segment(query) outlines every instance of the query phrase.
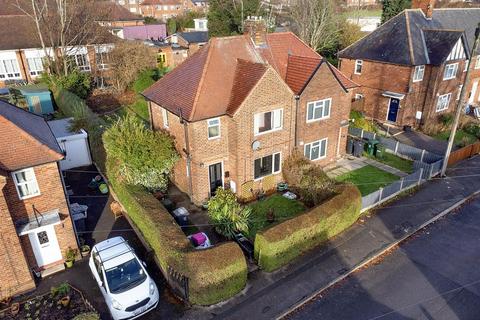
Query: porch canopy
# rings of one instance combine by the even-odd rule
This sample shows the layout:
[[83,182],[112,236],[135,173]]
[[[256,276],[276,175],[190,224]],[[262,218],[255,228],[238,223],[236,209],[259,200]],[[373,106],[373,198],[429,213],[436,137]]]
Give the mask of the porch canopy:
[[16,226],[17,234],[20,236],[25,235],[41,227],[59,224],[61,221],[58,208],[44,213],[37,213],[36,218],[32,218],[28,220],[24,220],[19,222]]
[[400,100],[404,99],[405,95],[406,94],[397,93],[389,91],[384,91],[382,94],[382,96],[393,98],[399,99]]

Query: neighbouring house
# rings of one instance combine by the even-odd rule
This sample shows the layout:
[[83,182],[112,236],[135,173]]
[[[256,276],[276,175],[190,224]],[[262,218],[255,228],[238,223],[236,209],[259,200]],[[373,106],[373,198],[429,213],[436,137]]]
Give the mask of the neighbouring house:
[[140,3],[141,10],[142,16],[147,16],[159,19],[165,22],[170,18],[178,16],[186,13],[191,10],[198,9],[191,0],[182,1],[180,0],[145,0]]
[[408,9],[393,18],[365,37],[338,53],[340,70],[352,80],[361,86],[355,91],[357,100],[354,107],[380,122],[401,126],[405,125],[420,126],[428,122],[437,121],[440,115],[454,112],[465,78],[467,66],[470,60],[472,65],[471,81],[466,97],[468,104],[478,104],[479,94],[478,86],[480,79],[480,51],[475,52],[474,56],[470,57],[471,46],[473,45],[475,28],[480,20],[480,8],[435,9],[435,0],[413,0],[412,9]]
[[132,13],[137,14],[141,14],[141,9],[140,5],[142,2],[142,0],[110,0],[113,2],[117,3],[117,4],[122,6]]
[[[44,65],[43,61],[47,54],[50,56],[61,54],[58,52],[53,52],[52,48],[47,48],[46,53],[42,48],[33,20],[20,10],[16,9],[14,0],[8,0],[8,2],[0,8],[0,88],[10,85],[29,83],[35,81],[44,71]],[[87,39],[83,39],[74,46],[69,47],[66,51],[66,55],[71,56],[71,61],[81,72],[91,72],[95,79],[98,86],[101,87],[105,85],[107,81],[109,64],[108,53],[113,47],[118,38],[112,35],[105,28],[99,27],[99,29],[92,42]]]
[[349,18],[348,17],[347,22],[357,25],[360,27],[360,31],[365,32],[371,32],[378,28],[379,25],[380,27],[381,21],[381,17],[379,16],[375,16],[367,17],[369,16],[365,17],[355,17]]
[[346,0],[344,4],[348,7],[359,7],[374,6],[380,3],[379,2],[378,0]]
[[173,44],[177,44],[183,47],[189,48],[188,49],[189,56],[194,53],[208,42],[209,38],[208,31],[192,31],[188,32],[180,32],[172,35],[167,39]]
[[98,8],[98,18],[97,22],[101,25],[109,28],[114,35],[121,31],[124,27],[139,26],[144,25],[144,18],[137,14],[131,12],[121,5],[113,2],[103,1],[97,2]]
[[174,168],[173,182],[182,190],[188,193],[193,201],[198,204],[212,196],[218,187],[230,187],[240,198],[250,198],[260,190],[271,190],[282,180],[282,162],[296,148],[300,149],[308,158],[322,166],[329,164],[345,154],[345,148],[351,96],[350,90],[357,85],[342,74],[292,33],[267,33],[264,20],[257,19],[245,22],[247,33],[243,35],[210,39],[208,43],[144,92],[144,96],[148,100],[152,129],[157,130],[166,130],[174,136],[181,159]]
[[187,59],[189,55],[189,48],[181,46],[177,44],[172,44],[165,42],[157,42],[153,41],[153,46],[158,49],[157,54],[157,62],[159,67],[166,67],[172,69],[179,65]]
[[208,31],[208,19],[206,18],[195,18],[194,21],[194,27],[192,28],[185,28],[185,32],[198,31]]
[[116,34],[121,38],[127,40],[150,40],[154,41],[155,40],[160,41],[164,40],[167,36],[166,28],[165,24],[148,24],[150,25],[134,26],[128,26],[123,28],[123,30]]
[[22,293],[35,288],[34,275],[44,276],[64,269],[65,254],[68,249],[78,249],[77,242],[64,190],[64,186],[58,163],[65,157],[45,120],[40,116],[28,112],[0,100],[0,180],[0,261],[0,299]]

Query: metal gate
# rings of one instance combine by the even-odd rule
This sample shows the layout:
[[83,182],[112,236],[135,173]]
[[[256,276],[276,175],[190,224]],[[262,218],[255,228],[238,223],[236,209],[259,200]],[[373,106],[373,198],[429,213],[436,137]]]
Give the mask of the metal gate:
[[167,271],[166,279],[170,286],[174,294],[185,302],[189,302],[189,278],[178,272],[173,269],[172,267],[168,266]]

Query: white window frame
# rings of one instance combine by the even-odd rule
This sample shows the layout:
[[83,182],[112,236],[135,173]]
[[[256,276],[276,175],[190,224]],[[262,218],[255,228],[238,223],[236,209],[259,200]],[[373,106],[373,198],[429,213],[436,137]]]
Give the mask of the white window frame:
[[364,99],[364,95],[360,93],[356,93],[355,95],[355,99],[356,101],[359,100]]
[[425,65],[417,65],[419,66],[415,66],[415,68],[413,78],[413,82],[419,82],[423,81],[425,70]]
[[470,61],[471,60],[467,59],[465,61],[465,66],[463,72],[466,72],[468,69]]
[[164,108],[162,108],[161,111],[162,111],[162,115],[163,127],[165,128],[169,128],[169,124],[168,111]]
[[[282,169],[282,153],[280,152],[276,152],[271,154],[258,157],[253,160],[253,175],[254,181],[257,181],[261,180],[266,177],[271,175],[275,175],[281,173]],[[257,178],[255,178],[255,162],[256,160],[265,158],[271,156],[272,158],[272,172],[270,173]],[[275,157],[278,153],[279,157],[279,170],[275,171]]]
[[[89,59],[88,54],[84,53],[77,53],[72,55],[74,59],[76,65],[79,71],[86,72],[92,71],[91,70],[91,68]],[[80,64],[81,62],[85,62],[85,64]]]
[[[33,76],[39,76],[44,71],[43,62],[43,58],[39,57],[29,57],[31,58],[27,58],[27,63],[30,75]],[[40,61],[40,65],[38,64]]]
[[[457,63],[453,63],[447,64],[445,66],[443,80],[446,80],[455,79],[457,75],[458,69],[458,61]],[[454,74],[448,75],[449,71],[449,70],[454,70],[453,73]]]
[[[306,122],[309,123],[318,121],[330,118],[332,105],[332,98],[326,98],[328,99],[324,99],[310,102],[307,103],[306,114]],[[316,109],[318,109],[321,108],[322,110],[321,114],[322,114],[320,118],[315,118],[315,113]],[[313,118],[309,119],[309,109],[312,104],[313,106],[312,113],[312,117]],[[328,100],[328,113],[326,116],[325,111],[325,104]]]
[[[323,159],[327,157],[328,151],[328,138],[324,138],[319,140],[308,143],[304,145],[304,156],[308,159],[312,161],[315,161]],[[318,148],[318,157],[314,159],[312,159],[312,152],[313,148]],[[325,154],[321,156],[321,148],[322,142],[325,142]],[[307,157],[306,153],[307,151],[307,147],[311,148]]]
[[[36,177],[35,173],[33,169],[34,168],[25,168],[27,169],[18,170],[14,172],[12,172],[12,176],[17,192],[18,196],[20,200],[24,200],[30,198],[40,195],[40,191]],[[30,194],[23,196],[21,194],[19,186],[22,185],[29,185],[27,184],[31,184],[35,186],[36,191]],[[23,182],[19,182],[17,179],[16,174],[22,173],[23,172],[30,172],[32,175],[33,179],[29,181]]]
[[475,64],[474,69],[480,69],[480,56],[476,56],[475,60]]
[[[283,109],[275,109],[273,110],[254,114],[254,135],[257,136],[270,133],[272,132],[279,131],[283,129]],[[271,129],[266,131],[260,132],[259,131],[258,121],[257,119],[261,116],[262,116],[267,113],[272,113],[271,122]],[[280,119],[280,126],[275,126],[275,116],[278,115],[279,113]]]
[[[448,110],[449,105],[451,97],[451,93],[446,93],[448,94],[445,94],[438,96],[436,107],[436,112],[440,112],[443,111]],[[443,107],[443,100],[441,104],[441,101],[441,100],[446,99],[445,105]],[[442,106],[439,108],[440,103]]]
[[[207,132],[208,140],[210,140],[219,139],[221,136],[221,122],[220,118],[217,117],[217,118],[208,119],[207,122]],[[212,127],[218,127],[218,135],[214,136],[210,136],[210,130],[208,130]],[[218,123],[214,124],[211,123],[216,121],[218,121]]]
[[[356,61],[355,59],[354,74],[361,75],[363,67],[363,60],[357,59]],[[360,70],[358,71],[357,72],[358,66]]]
[[0,59],[0,80],[17,79],[21,79],[22,77],[19,66],[18,61],[15,57],[15,59],[11,58],[13,59]]

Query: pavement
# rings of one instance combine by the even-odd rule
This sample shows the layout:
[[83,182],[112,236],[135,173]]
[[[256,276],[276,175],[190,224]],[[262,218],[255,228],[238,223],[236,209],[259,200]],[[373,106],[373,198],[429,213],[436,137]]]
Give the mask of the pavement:
[[443,156],[447,148],[448,142],[446,141],[435,139],[419,131],[402,131],[391,137],[402,143],[422,149],[426,150],[432,153]]
[[274,319],[307,298],[315,294],[319,289],[327,287],[369,259],[412,232],[418,227],[459,201],[471,195],[480,188],[480,156],[462,162],[448,171],[448,179],[434,179],[424,184],[414,193],[409,193],[402,198],[377,210],[372,214],[363,217],[350,228],[324,245],[302,256],[291,264],[273,273],[267,273],[259,270],[249,274],[249,285],[244,291],[225,303],[209,307],[195,307],[185,312],[183,319]]
[[339,160],[325,169],[327,175],[331,178],[335,178],[341,175],[349,172],[355,170],[359,169],[368,165],[374,166],[381,170],[391,173],[400,177],[404,177],[409,174],[402,171],[375,160],[368,158],[364,157],[356,158],[358,157],[348,156],[350,157],[343,158]]
[[472,319],[479,319],[480,311],[480,270],[477,266],[480,259],[479,241],[480,237],[480,197],[418,233],[410,240],[399,246],[394,252],[366,268],[353,274],[343,282],[327,291],[297,312],[289,316],[288,319],[338,319],[349,320],[386,319],[435,319],[439,320]]

